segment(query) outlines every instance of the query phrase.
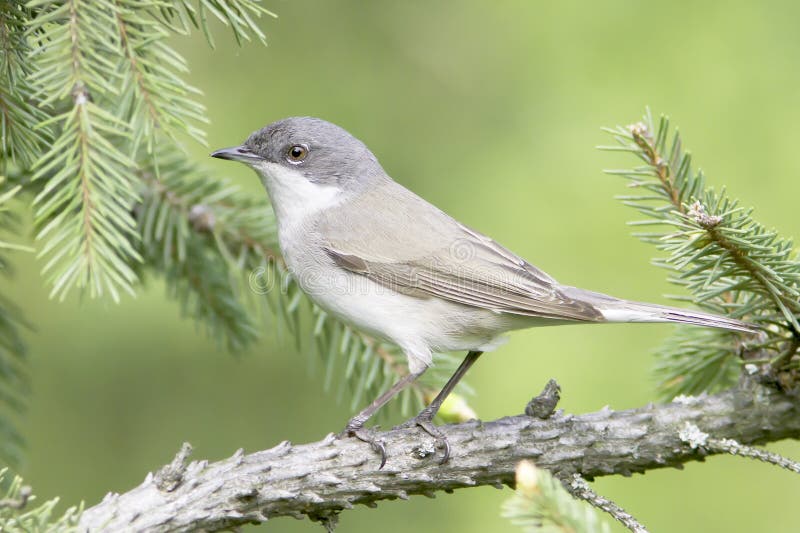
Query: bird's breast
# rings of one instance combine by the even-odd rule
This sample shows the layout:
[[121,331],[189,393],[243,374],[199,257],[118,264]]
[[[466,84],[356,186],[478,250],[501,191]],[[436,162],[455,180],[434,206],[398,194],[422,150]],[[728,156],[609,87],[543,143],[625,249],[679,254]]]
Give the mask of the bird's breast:
[[445,351],[477,349],[493,342],[498,335],[511,328],[506,315],[433,297],[419,297],[398,292],[358,274],[343,269],[334,263],[321,247],[313,249],[292,242],[284,251],[287,263],[293,276],[303,291],[325,311],[367,333],[396,343],[408,351],[410,347],[424,347],[424,351]]

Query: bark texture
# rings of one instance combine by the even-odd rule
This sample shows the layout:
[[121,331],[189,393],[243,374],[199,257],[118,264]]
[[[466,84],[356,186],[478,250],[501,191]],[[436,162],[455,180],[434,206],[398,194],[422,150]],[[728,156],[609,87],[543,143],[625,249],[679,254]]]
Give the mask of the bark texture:
[[711,451],[689,446],[678,435],[688,422],[717,439],[730,438],[746,445],[800,437],[800,397],[749,381],[723,393],[621,411],[605,410],[575,416],[558,412],[545,419],[522,415],[482,423],[476,421],[442,427],[452,446],[451,460],[441,465],[433,439],[415,428],[396,428],[379,434],[386,446],[389,461],[379,470],[380,457],[366,444],[354,438],[340,438],[330,435],[317,442],[295,445],[285,441],[268,450],[247,454],[240,450],[230,458],[215,462],[186,460],[188,449],[183,449],[171,463],[154,474],[148,474],[141,485],[123,494],[108,494],[103,501],[82,513],[81,528],[93,531],[214,531],[251,522],[258,523],[281,516],[308,517],[317,520],[335,520],[337,513],[358,504],[373,505],[382,500],[404,499],[417,494],[432,496],[437,492],[481,485],[513,484],[515,465],[525,457],[562,478],[576,473],[587,479],[607,475],[623,475],[666,467],[677,467],[686,461],[700,460]]

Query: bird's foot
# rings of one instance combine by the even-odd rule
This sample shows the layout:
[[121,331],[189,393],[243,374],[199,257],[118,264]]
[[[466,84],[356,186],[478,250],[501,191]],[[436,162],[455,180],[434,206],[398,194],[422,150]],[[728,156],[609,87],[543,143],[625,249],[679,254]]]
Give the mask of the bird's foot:
[[361,441],[369,444],[374,451],[381,456],[379,470],[385,466],[387,458],[385,443],[383,440],[374,436],[375,430],[367,429],[362,426],[358,421],[350,420],[341,435],[347,437],[354,437]]
[[429,415],[424,409],[420,414],[400,425],[399,427],[406,428],[419,427],[435,439],[436,448],[441,448],[445,451],[439,463],[444,464],[449,460],[451,449],[448,438],[441,429],[434,425],[432,421],[433,415]]

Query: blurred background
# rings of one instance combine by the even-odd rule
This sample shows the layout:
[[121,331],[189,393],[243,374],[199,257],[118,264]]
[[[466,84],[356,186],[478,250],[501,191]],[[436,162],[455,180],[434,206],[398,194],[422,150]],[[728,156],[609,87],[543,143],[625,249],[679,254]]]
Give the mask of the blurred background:
[[[239,49],[220,28],[213,53],[201,33],[175,42],[192,67],[187,81],[202,89],[210,117],[209,147],[193,145],[190,151],[214,171],[267,200],[249,169],[207,158],[210,149],[238,144],[254,129],[289,115],[316,115],[340,124],[367,143],[394,178],[465,223],[483,231],[565,283],[635,299],[664,302],[663,293],[675,290],[649,262],[654,250],[631,237],[625,223],[636,215],[612,198],[625,192],[623,181],[600,171],[633,163],[623,155],[598,152],[594,146],[611,141],[599,128],[637,121],[647,106],[670,115],[711,183],[756,208],[756,218],[787,236],[800,234],[797,212],[800,61],[800,4],[790,2],[705,4],[620,1],[589,8],[585,2],[267,1],[280,18],[263,22],[269,48],[251,44]],[[41,498],[60,496],[65,504],[98,502],[107,491],[125,491],[140,483],[147,472],[169,461],[184,440],[195,445],[194,458],[220,459],[242,447],[251,452],[283,441],[306,442],[340,429],[352,413],[322,391],[322,371],[265,323],[263,341],[244,355],[230,356],[181,315],[158,279],[149,279],[138,297],[117,305],[72,297],[62,304],[49,300],[33,258],[17,253],[18,274],[1,288],[20,304],[37,329],[29,338],[34,392],[22,429],[30,444],[22,474]],[[514,333],[510,343],[482,359],[467,378],[478,393],[469,401],[484,420],[518,413],[552,376],[563,386],[561,407],[571,413],[638,407],[654,399],[651,352],[671,332],[671,325],[622,325],[605,327],[551,328]],[[626,508],[654,531],[796,531],[795,503],[800,481],[781,470],[726,456],[676,469],[598,480],[593,487]],[[340,531],[465,532],[518,530],[498,515],[509,490],[479,488],[344,512]],[[279,531],[318,531],[318,524],[281,519],[263,527]],[[800,459],[800,444],[786,441],[769,447]]]

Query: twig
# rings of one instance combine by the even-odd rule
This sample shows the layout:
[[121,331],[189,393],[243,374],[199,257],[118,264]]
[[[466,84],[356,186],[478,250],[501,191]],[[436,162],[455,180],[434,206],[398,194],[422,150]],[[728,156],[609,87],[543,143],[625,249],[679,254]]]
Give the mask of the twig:
[[634,533],[648,533],[648,530],[630,514],[614,502],[600,495],[593,491],[585,480],[578,474],[573,474],[571,478],[562,481],[566,490],[575,497],[586,501],[595,507],[607,513]]
[[680,438],[694,449],[701,449],[717,453],[725,453],[750,458],[771,464],[796,473],[800,473],[800,463],[787,458],[775,453],[744,445],[735,440],[728,438],[715,438],[700,430],[695,424],[687,422],[679,433]]
[[156,472],[154,481],[160,490],[170,492],[179,486],[183,480],[183,476],[188,466],[188,459],[192,452],[192,446],[186,441],[170,463],[164,466]]
[[526,406],[524,411],[526,415],[542,419],[547,419],[555,413],[555,409],[560,399],[560,386],[554,379],[550,379],[541,393],[532,399]]

